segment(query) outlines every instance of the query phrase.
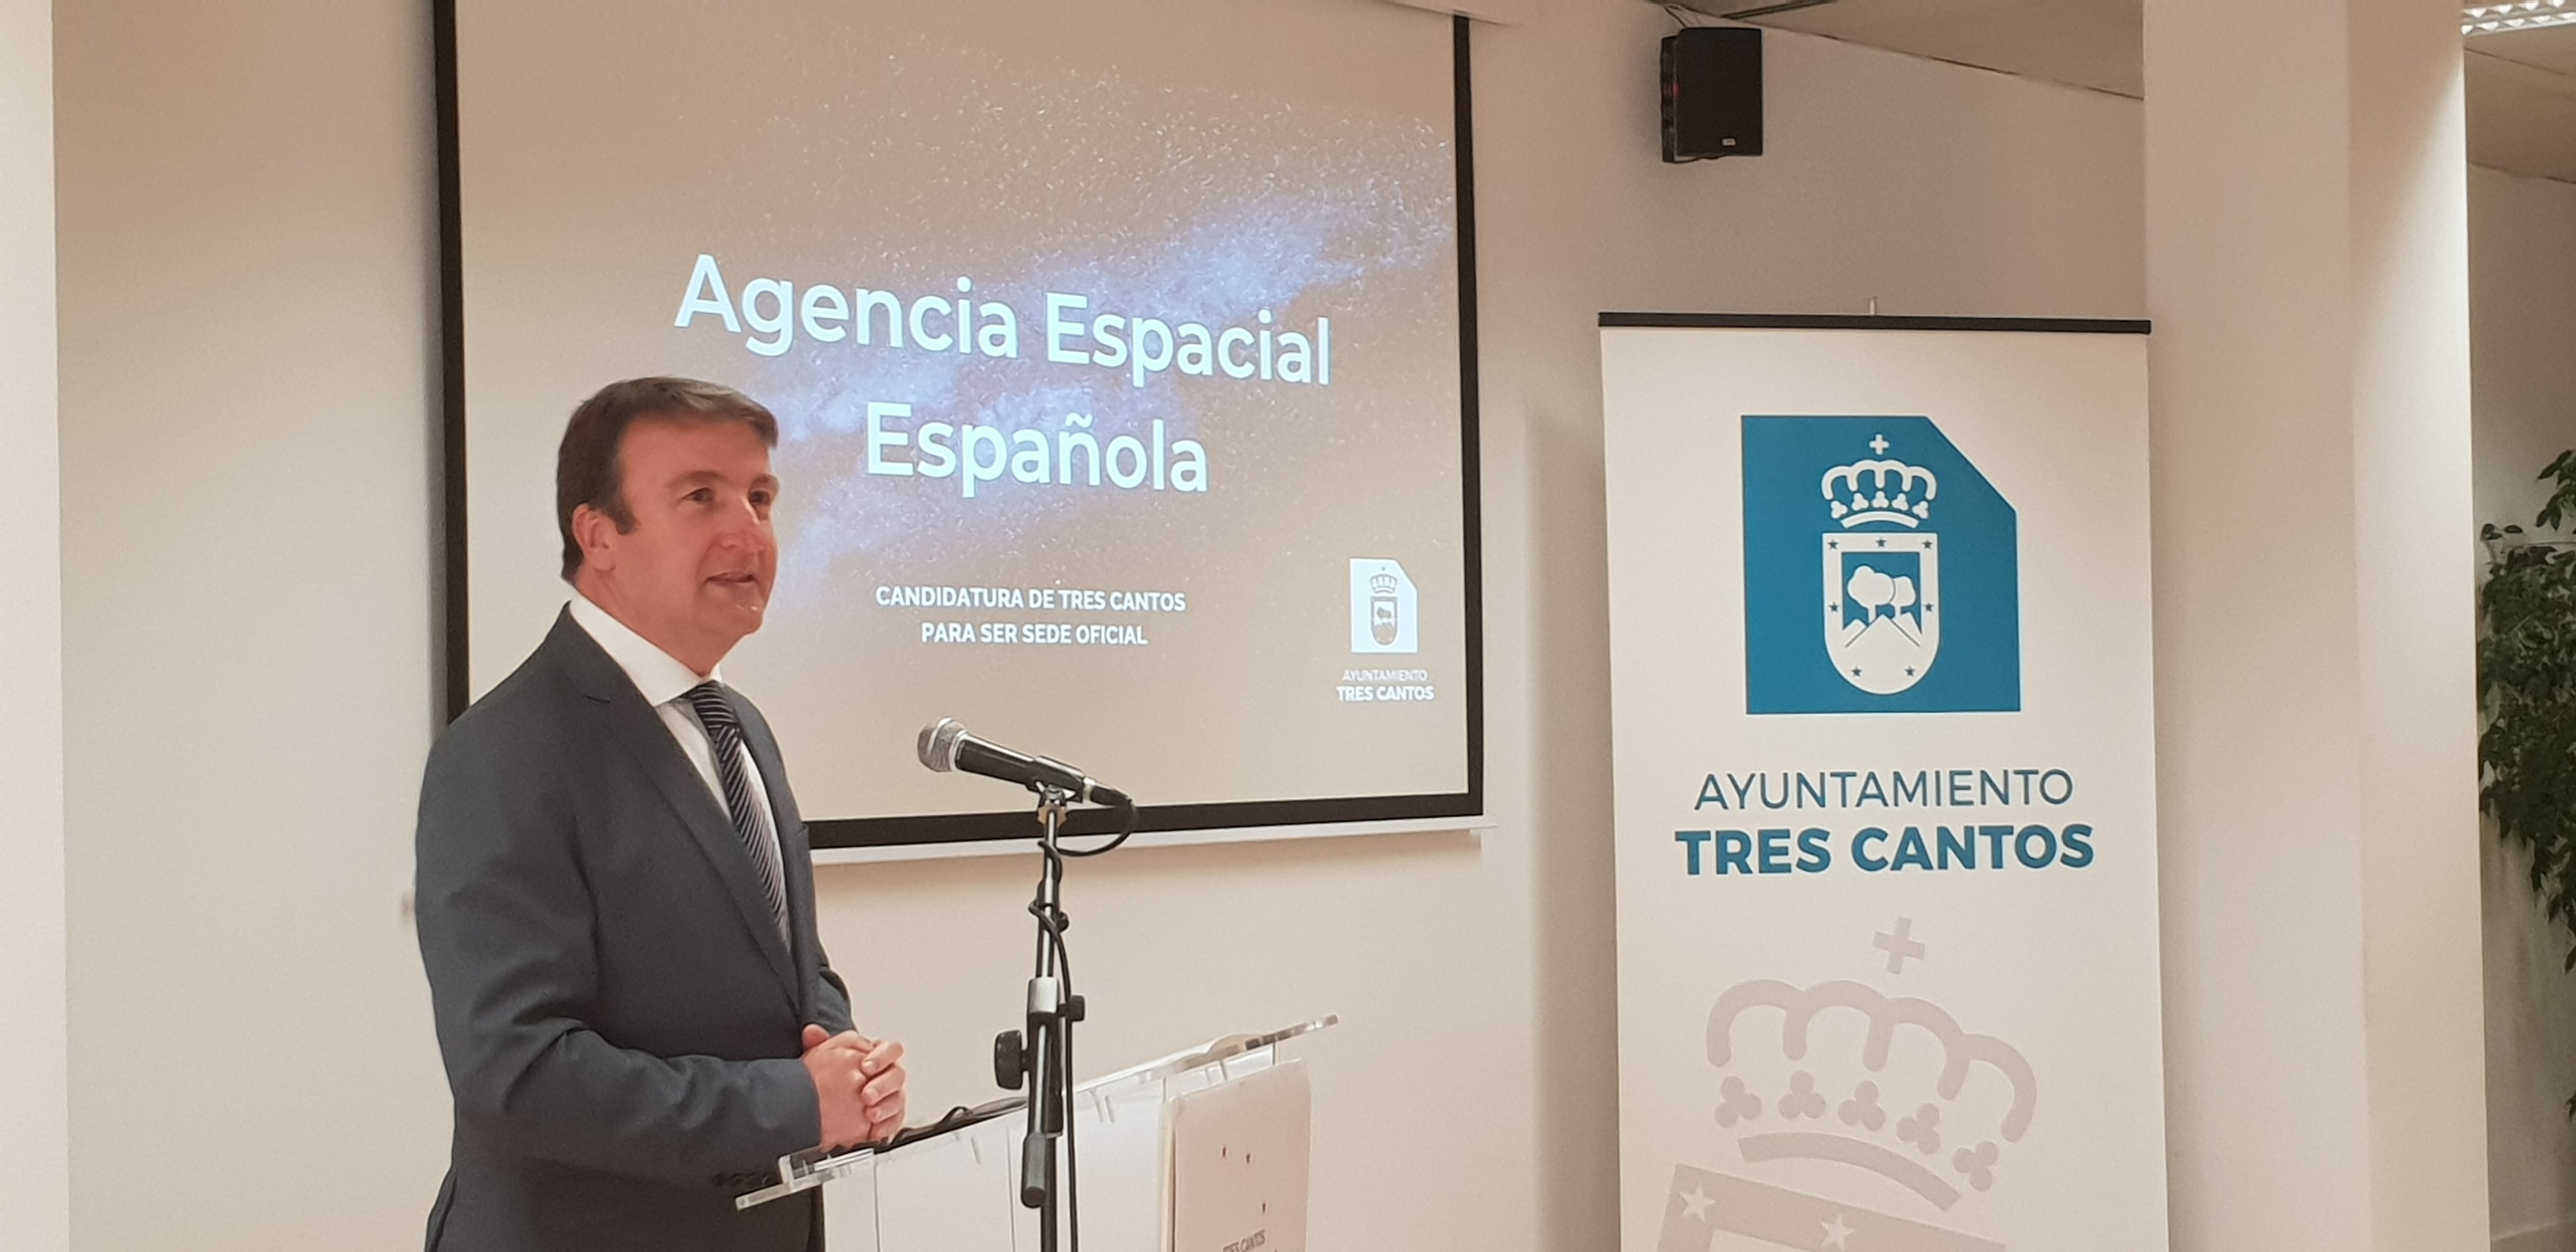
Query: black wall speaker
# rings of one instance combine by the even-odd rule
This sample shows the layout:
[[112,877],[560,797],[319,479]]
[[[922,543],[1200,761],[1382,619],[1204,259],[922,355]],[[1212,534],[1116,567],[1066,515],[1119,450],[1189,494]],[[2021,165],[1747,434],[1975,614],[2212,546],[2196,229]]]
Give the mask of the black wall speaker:
[[1674,163],[1729,156],[1760,155],[1763,150],[1763,95],[1761,30],[1747,27],[1687,27],[1662,41],[1661,67],[1663,160]]

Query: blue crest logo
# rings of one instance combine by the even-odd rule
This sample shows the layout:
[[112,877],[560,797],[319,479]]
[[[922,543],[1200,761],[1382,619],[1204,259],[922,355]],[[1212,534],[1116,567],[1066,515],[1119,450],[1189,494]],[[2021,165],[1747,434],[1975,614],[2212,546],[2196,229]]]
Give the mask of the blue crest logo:
[[1742,419],[1748,713],[2019,711],[2020,701],[2017,517],[2012,507],[1927,417],[1747,416]]

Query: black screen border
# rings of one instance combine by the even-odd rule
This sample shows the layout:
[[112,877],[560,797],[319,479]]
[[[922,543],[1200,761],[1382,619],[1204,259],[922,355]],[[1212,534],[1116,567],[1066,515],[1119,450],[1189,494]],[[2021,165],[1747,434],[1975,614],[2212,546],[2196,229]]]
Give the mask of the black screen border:
[[[1465,725],[1467,787],[1455,793],[1250,801],[1140,807],[1139,832],[1170,832],[1483,818],[1484,810],[1485,720],[1480,441],[1470,19],[1453,15],[1454,126],[1460,320],[1461,479],[1466,670]],[[441,418],[440,559],[434,567],[434,600],[443,606],[436,628],[443,725],[461,715],[470,704],[463,263],[456,0],[432,0],[440,243]],[[806,828],[815,851],[1030,839],[1035,831],[1028,809],[976,813],[808,820]],[[1106,834],[1116,829],[1110,812],[1080,809],[1068,815],[1065,831],[1074,835]]]

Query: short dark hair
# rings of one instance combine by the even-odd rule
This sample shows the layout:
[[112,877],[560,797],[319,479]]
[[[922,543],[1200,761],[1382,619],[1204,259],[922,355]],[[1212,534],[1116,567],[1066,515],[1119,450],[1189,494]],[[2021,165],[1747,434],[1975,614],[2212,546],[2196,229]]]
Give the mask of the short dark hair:
[[577,507],[587,504],[608,516],[622,533],[631,530],[635,519],[622,490],[621,448],[625,433],[637,420],[740,421],[750,426],[773,449],[778,443],[778,421],[769,409],[741,392],[723,385],[689,378],[658,376],[624,380],[608,384],[573,410],[559,448],[556,481],[556,508],[563,547],[562,578],[571,582],[584,560],[571,523]]

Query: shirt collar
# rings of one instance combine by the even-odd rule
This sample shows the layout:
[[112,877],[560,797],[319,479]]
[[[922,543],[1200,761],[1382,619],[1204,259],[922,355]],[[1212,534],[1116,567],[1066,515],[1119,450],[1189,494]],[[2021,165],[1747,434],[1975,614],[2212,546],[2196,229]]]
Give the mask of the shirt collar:
[[677,698],[706,681],[721,681],[720,667],[705,679],[577,591],[567,605],[570,615],[629,677],[648,705],[659,706]]

